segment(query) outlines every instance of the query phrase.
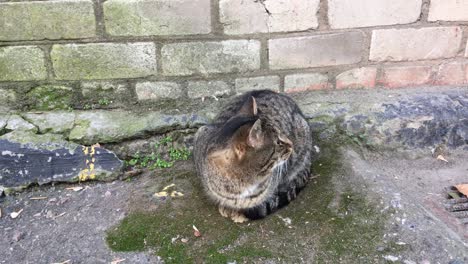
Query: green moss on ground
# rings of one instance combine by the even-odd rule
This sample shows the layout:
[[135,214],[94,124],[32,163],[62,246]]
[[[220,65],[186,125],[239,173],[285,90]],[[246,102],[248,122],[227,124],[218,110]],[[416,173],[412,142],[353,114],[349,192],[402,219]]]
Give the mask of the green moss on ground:
[[[378,212],[375,206],[366,199],[365,195],[346,187],[344,192],[336,193],[332,180],[334,176],[341,173],[340,153],[335,146],[322,146],[321,156],[313,163],[313,172],[317,176],[292,204],[265,219],[244,224],[236,224],[220,216],[215,207],[207,201],[193,172],[187,172],[183,178],[178,177],[160,184],[151,191],[159,190],[169,182],[176,182],[179,186],[185,182],[185,188],[194,188],[183,197],[157,201],[162,204],[154,211],[150,212],[142,210],[132,213],[119,224],[108,231],[107,241],[111,249],[118,251],[141,251],[151,248],[168,263],[225,263],[231,261],[254,263],[263,263],[268,259],[290,263],[306,262],[321,263],[371,263],[382,262],[382,258],[376,249],[381,242],[386,217]],[[202,232],[202,237],[197,238],[193,234],[192,224]],[[285,218],[291,218],[291,225],[284,222]],[[188,238],[188,243],[182,243],[181,238]]]
[[[197,197],[184,204],[174,204],[170,199],[157,212],[135,212],[124,219],[119,225],[108,232],[107,241],[112,249],[118,251],[140,251],[149,248],[157,249],[157,254],[163,258],[166,263],[186,263],[203,261],[207,263],[224,263],[228,261],[240,261],[246,256],[269,256],[273,253],[261,248],[249,245],[242,245],[236,248],[230,246],[245,233],[250,233],[255,231],[253,227],[235,224],[217,215],[216,209],[201,202],[200,193],[192,195]],[[198,238],[194,236],[193,224],[197,227],[203,235]],[[185,244],[182,239],[189,239]]]

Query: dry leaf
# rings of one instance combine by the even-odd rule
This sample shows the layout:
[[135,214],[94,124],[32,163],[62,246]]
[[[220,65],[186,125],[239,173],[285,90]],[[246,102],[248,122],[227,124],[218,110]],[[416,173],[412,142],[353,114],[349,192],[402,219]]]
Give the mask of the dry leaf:
[[74,187],[69,187],[64,189],[71,190],[72,190],[76,192],[81,190],[84,188],[80,186],[76,186]]
[[166,191],[162,191],[162,192],[155,193],[154,196],[157,197],[167,197],[168,193]]
[[62,216],[66,214],[66,212],[64,212],[54,217],[55,218],[61,217]]
[[201,237],[201,233],[194,225],[192,226],[194,230],[194,236],[197,237]]
[[18,217],[21,213],[23,210],[23,209],[19,210],[18,212],[14,212],[10,213],[10,217],[14,219]]
[[31,197],[30,200],[40,200],[47,199],[47,197],[43,197],[41,196],[39,197]]
[[178,236],[172,238],[171,241],[171,243],[175,243],[177,240],[178,238],[179,240],[180,235],[176,235]]
[[468,196],[468,184],[458,184],[460,185],[455,185],[455,186],[458,190],[458,191],[466,196]]
[[320,147],[319,147],[315,145],[313,146],[315,151],[315,152],[320,153]]
[[438,155],[437,158],[439,160],[440,160],[444,161],[448,163],[448,159],[447,161],[442,155]]
[[55,263],[51,263],[54,264],[64,264],[71,263],[71,262],[70,258],[69,260],[67,260],[63,262]]
[[165,191],[170,188],[175,186],[175,184],[173,183],[169,185],[164,187],[163,190],[164,191]]
[[173,197],[180,197],[184,196],[184,194],[180,192],[176,191],[172,191],[174,192],[171,192],[170,196]]
[[285,224],[286,225],[288,226],[291,225],[292,221],[289,217],[283,218],[282,216],[278,215],[277,215]]
[[117,264],[121,262],[125,261],[125,259],[116,259],[112,261],[111,264]]
[[449,194],[448,195],[453,199],[457,199],[461,198],[459,194],[457,193],[459,192],[451,191],[447,193]]

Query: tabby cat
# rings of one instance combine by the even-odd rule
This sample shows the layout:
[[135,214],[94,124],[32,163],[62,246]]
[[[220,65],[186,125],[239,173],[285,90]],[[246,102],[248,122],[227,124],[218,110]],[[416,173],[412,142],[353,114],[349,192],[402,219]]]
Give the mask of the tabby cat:
[[229,217],[235,222],[243,222],[249,219],[258,219],[266,216],[292,201],[309,180],[310,170],[312,141],[309,126],[301,111],[294,101],[286,95],[267,90],[247,92],[233,99],[215,119],[212,124],[201,127],[196,134],[195,141],[194,154],[197,172],[201,179],[208,196],[218,205],[221,215]]

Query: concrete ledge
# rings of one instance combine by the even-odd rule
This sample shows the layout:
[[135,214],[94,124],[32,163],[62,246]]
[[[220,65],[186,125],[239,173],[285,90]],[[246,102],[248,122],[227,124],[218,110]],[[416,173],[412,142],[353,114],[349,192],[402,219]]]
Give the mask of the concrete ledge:
[[[464,87],[447,89],[439,88],[407,89],[403,92],[398,90],[363,90],[327,92],[323,91],[313,93],[307,92],[292,95],[308,118],[315,137],[318,141],[342,138],[366,147],[423,150],[425,154],[432,149],[440,147],[468,149],[468,89]],[[72,159],[66,161],[74,174],[65,179],[44,174],[38,178],[27,178],[23,171],[21,183],[73,180],[85,164],[82,148],[98,143],[110,144],[111,149],[118,150],[115,146],[128,144],[134,141],[144,141],[155,135],[160,135],[179,129],[196,128],[207,123],[225,104],[228,98],[214,99],[208,98],[175,113],[152,112],[140,113],[129,111],[107,111],[101,110],[69,112],[60,111],[36,113],[8,113],[0,114],[0,133],[4,134],[0,139],[0,150],[7,154],[2,155],[2,163],[0,185],[13,184],[5,175],[5,170],[20,169],[15,163],[16,157],[9,155],[11,148],[27,150],[32,153],[31,147],[21,147],[17,144],[31,144],[36,150],[41,149],[31,165],[54,155],[63,156],[61,153],[67,150],[78,149],[80,154],[71,155]],[[36,147],[36,143],[45,137],[49,143],[44,147]],[[125,153],[117,151],[119,156],[128,157],[135,153]],[[190,146],[190,140],[184,140],[183,144]],[[103,149],[102,153],[116,156]],[[134,152],[139,151],[137,147],[132,148]],[[49,144],[54,144],[54,149],[50,148]],[[114,178],[116,171],[111,171]],[[136,146],[145,144],[132,144]]]

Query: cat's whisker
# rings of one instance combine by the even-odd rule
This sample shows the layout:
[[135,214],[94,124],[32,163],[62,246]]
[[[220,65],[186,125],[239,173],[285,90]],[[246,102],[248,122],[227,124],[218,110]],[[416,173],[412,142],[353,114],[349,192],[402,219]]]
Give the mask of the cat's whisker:
[[279,172],[279,177],[280,179],[283,173],[283,168],[282,164],[280,164],[279,169],[280,174]]

